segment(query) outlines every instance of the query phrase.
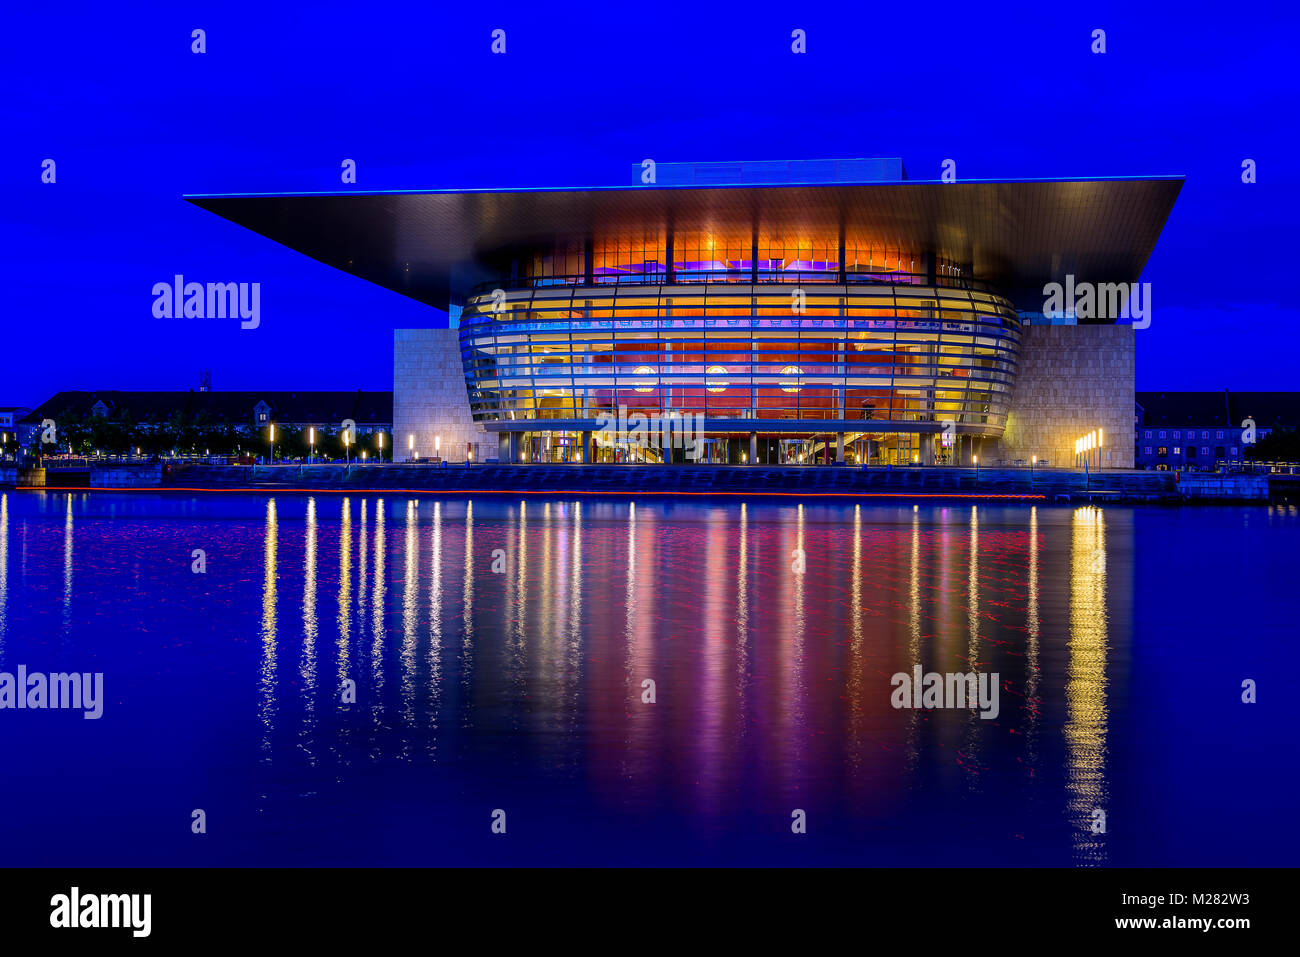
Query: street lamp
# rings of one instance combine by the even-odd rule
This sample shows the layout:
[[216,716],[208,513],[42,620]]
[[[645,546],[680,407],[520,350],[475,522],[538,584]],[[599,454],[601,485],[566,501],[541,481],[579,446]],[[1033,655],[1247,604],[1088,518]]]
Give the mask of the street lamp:
[[435,436],[435,457],[440,459],[440,435]]
[[274,448],[275,428],[273,422],[269,426],[269,440],[270,458],[271,464],[274,464]]
[[350,463],[350,429],[345,428],[342,433],[344,446],[345,446],[345,464]]
[[378,449],[378,458],[381,463],[382,461],[384,432],[380,431],[377,433]]
[[408,434],[408,461],[414,461],[416,457],[414,451],[413,446],[414,438],[413,434]]
[[309,427],[309,464],[314,463],[314,454],[315,432],[314,427]]

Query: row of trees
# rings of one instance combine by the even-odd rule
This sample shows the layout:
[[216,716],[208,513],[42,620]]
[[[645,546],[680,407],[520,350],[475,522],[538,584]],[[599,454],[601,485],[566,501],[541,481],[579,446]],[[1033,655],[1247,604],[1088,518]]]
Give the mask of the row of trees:
[[[265,457],[270,455],[269,427],[257,429],[216,422],[204,411],[190,417],[181,411],[162,421],[136,421],[127,410],[109,417],[75,413],[69,410],[54,416],[54,444],[44,442],[45,433],[38,430],[28,443],[30,453],[72,452],[76,454],[134,454],[138,448],[144,455],[169,455],[175,453],[189,455],[234,455],[244,453]],[[276,458],[307,458],[312,448],[310,431],[276,423],[274,444]],[[345,446],[341,428],[316,426],[314,440],[315,458],[345,458]],[[366,434],[358,432],[350,450],[352,458],[359,458],[363,449],[371,459],[379,456],[381,432]],[[382,435],[383,459],[390,460],[392,456],[392,435],[385,431]]]

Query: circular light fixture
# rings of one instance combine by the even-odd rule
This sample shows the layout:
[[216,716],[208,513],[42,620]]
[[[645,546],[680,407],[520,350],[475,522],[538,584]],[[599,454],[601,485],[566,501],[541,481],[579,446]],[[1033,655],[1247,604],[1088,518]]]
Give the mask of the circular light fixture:
[[[716,393],[723,392],[729,385],[730,382],[706,379],[706,387],[709,392]],[[709,366],[706,370],[706,375],[725,375],[727,371],[724,367],[715,365],[716,366]]]
[[[634,369],[634,375],[652,375],[655,371],[647,366],[639,366]],[[648,393],[654,390],[649,387],[636,386],[635,391],[639,393]]]
[[[781,371],[781,375],[800,376],[804,373],[800,367],[793,365],[784,367]],[[784,392],[792,393],[800,391],[801,386],[797,383],[783,382],[780,384]]]

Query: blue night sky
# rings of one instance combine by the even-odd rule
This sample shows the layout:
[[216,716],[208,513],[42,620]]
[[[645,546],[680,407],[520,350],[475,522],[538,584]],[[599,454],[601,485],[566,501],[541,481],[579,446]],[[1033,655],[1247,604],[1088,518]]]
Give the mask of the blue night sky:
[[[1300,14],[1278,8],[1141,10],[1132,5],[1050,3],[990,11],[921,3],[875,14],[861,4],[352,4],[284,14],[266,2],[148,5],[25,5],[10,11],[0,38],[2,54],[5,310],[0,405],[36,405],[58,389],[183,389],[197,386],[201,368],[211,368],[215,389],[391,389],[392,329],[446,324],[442,313],[303,257],[181,200],[185,193],[340,189],[340,161],[358,161],[358,189],[618,185],[645,156],[663,161],[902,156],[912,179],[936,179],[944,158],[956,159],[959,178],[1181,174],[1188,179],[1143,278],[1153,284],[1153,325],[1138,333],[1138,389],[1300,389],[1292,330],[1300,319],[1284,263],[1297,200],[1292,122],[1299,91],[1292,47]],[[196,280],[261,282],[261,327],[242,332],[236,321],[154,319],[151,287],[177,273]],[[490,32],[507,30],[508,54],[490,54]],[[1092,29],[1107,30],[1107,54],[1089,53]],[[1241,184],[1242,159],[1258,161],[1258,184]],[[190,53],[190,31],[206,29],[208,53]],[[789,52],[794,28],[808,32],[807,55]],[[39,182],[45,158],[57,161],[57,184]]]

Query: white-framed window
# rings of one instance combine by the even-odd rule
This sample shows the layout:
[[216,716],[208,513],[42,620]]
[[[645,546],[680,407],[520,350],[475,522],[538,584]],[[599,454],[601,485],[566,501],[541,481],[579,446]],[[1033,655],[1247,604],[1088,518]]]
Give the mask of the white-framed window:
[[1177,440],[1180,439],[1180,431],[1176,430],[1173,433],[1173,439]]
[[1165,439],[1166,437],[1166,431],[1162,430],[1159,433],[1159,438],[1161,439]]
[[1223,430],[1216,430],[1216,439],[1221,439],[1225,436]]
[[1148,455],[1152,454],[1152,447],[1148,446],[1144,448],[1144,455]]
[[1148,439],[1152,438],[1152,431],[1150,430],[1146,430],[1145,433],[1144,437]]
[[1204,455],[1208,455],[1209,453],[1209,448],[1207,447],[1202,447],[1201,450],[1201,454]]
[[1234,447],[1230,447],[1230,455],[1236,456],[1238,451],[1237,447],[1233,446]]
[[1209,434],[1208,430],[1203,430],[1200,437],[1204,440],[1209,438]]
[[1173,455],[1177,455],[1181,454],[1181,447],[1175,446],[1173,449]]

